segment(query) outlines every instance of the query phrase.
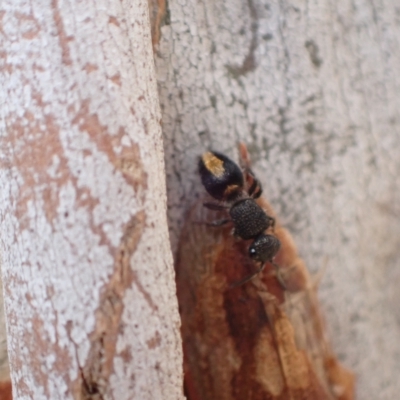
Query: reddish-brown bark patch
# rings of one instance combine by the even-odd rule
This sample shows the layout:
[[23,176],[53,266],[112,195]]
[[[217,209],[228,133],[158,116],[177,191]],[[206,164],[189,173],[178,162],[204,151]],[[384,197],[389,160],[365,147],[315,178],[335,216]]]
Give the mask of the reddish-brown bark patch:
[[118,26],[120,25],[118,19],[114,16],[110,16],[108,22],[110,24],[114,24],[112,25]]
[[[10,116],[8,120],[8,127],[9,137],[1,142],[4,149],[13,149],[12,153],[6,155],[10,157],[15,168],[22,177],[22,182],[19,186],[18,196],[15,200],[16,208],[16,216],[20,223],[20,230],[26,229],[28,221],[26,217],[28,210],[28,203],[37,196],[41,196],[45,204],[45,214],[50,225],[56,216],[59,203],[59,188],[71,178],[66,158],[63,154],[63,148],[59,138],[59,128],[51,114],[45,115],[43,120],[38,119],[32,111],[26,110],[22,117]],[[33,98],[38,106],[44,108],[44,103],[39,93],[33,91]],[[54,156],[58,161],[56,176],[51,176],[49,172],[50,168],[54,162]],[[41,192],[34,192],[34,188],[42,188]]]
[[85,100],[76,114],[73,119],[73,124],[78,125],[81,131],[85,131],[103,154],[106,154],[110,162],[119,170],[123,173],[123,176],[127,183],[132,186],[139,197],[143,200],[144,191],[147,187],[147,175],[142,163],[139,146],[134,142],[129,146],[122,146],[121,152],[115,154],[114,147],[120,147],[121,140],[126,134],[124,128],[120,127],[117,133],[113,135],[108,132],[108,128],[100,123],[98,115],[90,112],[89,108],[90,102]]
[[161,344],[161,337],[158,331],[157,331],[153,337],[146,342],[149,349],[153,349],[157,347]]
[[114,83],[119,86],[121,86],[122,82],[121,81],[121,75],[118,73],[110,77],[110,80]]
[[132,354],[132,350],[130,346],[129,346],[124,349],[124,350],[119,353],[119,355],[123,360],[128,365],[133,358]]
[[83,68],[88,74],[94,71],[98,70],[98,66],[94,64],[88,63],[87,62]]
[[0,399],[3,400],[12,400],[12,386],[11,381],[3,381],[1,382],[0,383]]
[[66,65],[71,65],[72,61],[70,55],[70,51],[68,43],[73,38],[67,36],[61,14],[59,8],[58,0],[52,0],[51,5],[53,12],[53,17],[55,25],[57,32],[57,36],[59,39],[61,50],[62,58],[62,62]]
[[20,22],[20,26],[22,34],[22,37],[25,39],[31,40],[35,38],[39,33],[41,29],[39,23],[35,17],[31,14],[25,14],[17,12],[15,15],[16,19]]

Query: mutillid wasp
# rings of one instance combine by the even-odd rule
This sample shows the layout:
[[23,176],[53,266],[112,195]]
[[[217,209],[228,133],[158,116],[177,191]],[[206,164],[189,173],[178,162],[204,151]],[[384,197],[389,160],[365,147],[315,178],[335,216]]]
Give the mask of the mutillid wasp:
[[220,203],[203,203],[208,208],[214,210],[224,210],[228,211],[230,218],[214,221],[212,226],[221,226],[232,221],[234,229],[234,236],[244,240],[253,240],[248,249],[249,257],[255,261],[261,263],[260,268],[253,274],[232,286],[238,286],[250,280],[264,269],[267,261],[274,265],[273,259],[280,247],[280,241],[273,235],[265,232],[270,228],[274,229],[275,219],[271,217],[254,201],[262,194],[261,185],[249,168],[243,171],[238,165],[225,155],[214,151],[207,151],[200,158],[198,167],[202,182],[207,192]]

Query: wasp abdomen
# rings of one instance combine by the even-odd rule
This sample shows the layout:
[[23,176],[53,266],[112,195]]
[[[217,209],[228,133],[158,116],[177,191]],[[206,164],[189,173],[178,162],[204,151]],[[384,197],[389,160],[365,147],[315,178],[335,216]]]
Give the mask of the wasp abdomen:
[[206,152],[200,157],[199,164],[199,171],[203,185],[209,194],[216,199],[219,200],[231,201],[237,198],[243,191],[244,181],[243,174],[239,166],[223,154],[216,152]]
[[229,212],[235,227],[234,231],[235,235],[240,237],[245,240],[252,239],[270,227],[272,219],[265,212],[253,199],[247,198],[234,203]]

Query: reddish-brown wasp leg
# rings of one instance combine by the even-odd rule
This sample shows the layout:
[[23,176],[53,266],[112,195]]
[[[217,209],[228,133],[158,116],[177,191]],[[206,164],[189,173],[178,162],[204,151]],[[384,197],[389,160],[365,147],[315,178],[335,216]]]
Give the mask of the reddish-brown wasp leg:
[[229,288],[232,289],[240,286],[250,281],[263,271],[266,265],[266,263],[263,263],[259,269],[255,272],[242,280],[239,281],[232,284],[231,284]]

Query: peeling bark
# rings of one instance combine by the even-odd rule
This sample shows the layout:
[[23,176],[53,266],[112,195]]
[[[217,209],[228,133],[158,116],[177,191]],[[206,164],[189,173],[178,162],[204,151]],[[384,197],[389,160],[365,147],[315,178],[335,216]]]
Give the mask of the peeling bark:
[[15,398],[54,399],[182,399],[182,361],[178,314],[171,254],[167,229],[165,183],[159,109],[155,80],[147,3],[143,1],[69,4],[53,0],[33,2],[2,2],[2,105],[0,190],[1,248],[11,372]]

